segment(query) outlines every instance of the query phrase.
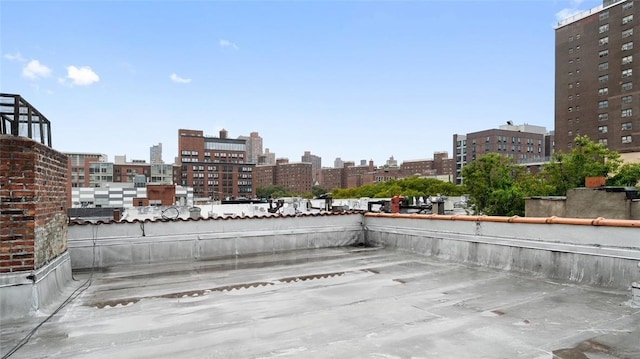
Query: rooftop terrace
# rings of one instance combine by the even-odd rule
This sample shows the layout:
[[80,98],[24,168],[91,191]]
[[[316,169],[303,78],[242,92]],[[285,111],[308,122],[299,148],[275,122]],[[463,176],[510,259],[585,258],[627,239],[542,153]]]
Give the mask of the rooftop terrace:
[[[628,292],[601,289],[434,259],[401,251],[380,248],[342,247],[293,251],[191,262],[119,266],[93,273],[91,286],[74,301],[41,327],[35,336],[15,354],[13,358],[178,358],[411,358],[552,358],[554,353],[560,358],[640,358],[640,309],[628,306]],[[1,340],[3,354],[29,332],[42,317],[2,327]],[[91,271],[76,274],[75,288],[91,277]]]
[[96,224],[78,223],[69,226],[69,255],[58,260],[71,262],[76,280],[64,287],[60,297],[73,299],[56,313],[60,301],[40,308],[34,316],[13,320],[4,316],[0,327],[0,354],[14,358],[112,358],[116,357],[261,358],[277,357],[334,358],[640,358],[640,300],[640,292],[629,291],[631,282],[640,280],[640,246],[638,242],[638,221],[596,219],[526,218],[341,213],[313,215],[171,221],[163,220]]

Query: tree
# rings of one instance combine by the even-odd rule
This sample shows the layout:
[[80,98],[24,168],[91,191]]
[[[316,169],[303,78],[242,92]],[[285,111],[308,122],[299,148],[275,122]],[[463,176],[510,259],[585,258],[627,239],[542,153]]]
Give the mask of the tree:
[[464,166],[463,169],[464,182],[469,195],[469,203],[475,214],[482,213],[488,215],[524,215],[524,192],[518,183],[518,177],[524,173],[523,168],[515,165],[512,159],[496,153],[490,153]]
[[392,179],[382,182],[375,183],[347,189],[334,189],[332,193],[334,198],[359,198],[363,197],[374,198],[389,198],[398,195],[413,197],[435,195],[439,194],[447,196],[457,196],[465,193],[464,187],[455,185],[455,184],[431,178],[421,178],[416,176],[414,177],[399,179]]
[[323,187],[316,185],[315,184],[312,188],[312,193],[314,197],[318,197],[322,195],[323,194],[328,193],[329,191]]
[[262,188],[256,188],[256,195],[261,198],[267,198],[271,197],[275,198],[280,197],[291,197],[296,195],[296,194],[288,191],[283,187],[279,185],[275,185]]
[[553,186],[555,195],[566,195],[567,190],[572,188],[583,187],[585,182],[585,177],[602,176],[606,177],[617,170],[621,163],[620,154],[605,147],[603,144],[594,142],[588,136],[579,136],[574,139],[575,148],[569,153],[556,152],[549,163],[544,166],[542,173],[549,185]]
[[615,175],[607,180],[607,184],[613,186],[637,186],[640,181],[640,163],[628,163],[621,166]]

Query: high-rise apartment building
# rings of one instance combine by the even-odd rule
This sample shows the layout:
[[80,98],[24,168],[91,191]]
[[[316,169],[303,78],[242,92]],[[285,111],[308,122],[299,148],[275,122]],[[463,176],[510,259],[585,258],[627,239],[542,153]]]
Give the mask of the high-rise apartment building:
[[226,130],[221,130],[218,137],[204,136],[203,131],[195,130],[179,129],[178,149],[182,186],[193,187],[194,196],[196,200],[209,199],[219,200],[227,198],[252,197],[256,195],[252,177],[255,164],[246,162],[247,156],[245,139],[230,139]]
[[260,137],[258,132],[251,132],[249,136],[239,136],[238,139],[245,140],[247,151],[247,162],[257,164],[260,156],[263,154],[263,141],[262,137]]
[[555,85],[555,150],[567,152],[573,148],[575,136],[585,135],[630,159],[634,158],[640,160],[640,81],[640,40],[636,40],[640,35],[640,29],[636,25],[640,20],[640,5],[631,0],[620,1],[606,0],[600,6],[560,21],[556,26]]
[[158,143],[157,145],[154,145],[150,147],[150,163],[153,164],[163,164],[164,162],[162,159],[162,143]]
[[317,173],[321,168],[321,157],[316,155],[312,155],[310,151],[305,151],[303,155],[301,157],[301,161],[307,163],[311,163],[312,167],[312,179],[314,183],[316,182],[317,178]]
[[276,154],[271,152],[270,152],[269,148],[266,148],[263,154],[259,155],[258,158],[257,164],[264,165],[275,165],[276,163]]

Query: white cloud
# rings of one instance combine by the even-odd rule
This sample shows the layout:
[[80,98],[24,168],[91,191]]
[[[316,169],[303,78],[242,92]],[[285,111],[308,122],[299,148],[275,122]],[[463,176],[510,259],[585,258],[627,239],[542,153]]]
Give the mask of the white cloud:
[[230,47],[237,50],[240,48],[234,43],[229,41],[229,40],[222,39],[220,40],[219,41],[219,46],[224,48],[226,47]]
[[577,9],[583,2],[583,0],[571,0],[570,3],[570,7],[565,8],[557,12],[555,15],[557,21],[560,21],[578,14],[586,10],[581,9]]
[[170,76],[170,78],[173,82],[180,83],[189,83],[192,81],[191,79],[183,78],[174,73],[173,72]]
[[71,80],[75,85],[83,86],[87,86],[99,81],[99,76],[88,66],[79,67],[71,66],[67,66],[67,78]]
[[51,75],[52,70],[46,66],[42,64],[37,60],[32,60],[23,68],[22,73],[23,76],[28,78],[34,80],[40,77],[47,77]]
[[5,58],[11,61],[20,62],[26,62],[27,60],[26,58],[22,57],[22,56],[19,51],[14,54],[5,54],[4,57]]

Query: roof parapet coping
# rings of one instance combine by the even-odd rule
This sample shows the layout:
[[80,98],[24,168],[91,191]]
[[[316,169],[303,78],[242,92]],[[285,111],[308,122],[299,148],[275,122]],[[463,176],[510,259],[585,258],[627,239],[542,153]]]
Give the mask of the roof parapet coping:
[[604,5],[599,5],[593,8],[583,11],[561,20],[557,22],[557,24],[555,28],[556,30],[567,25],[580,20],[603,10],[608,9],[626,0],[619,0],[613,2],[605,7]]

